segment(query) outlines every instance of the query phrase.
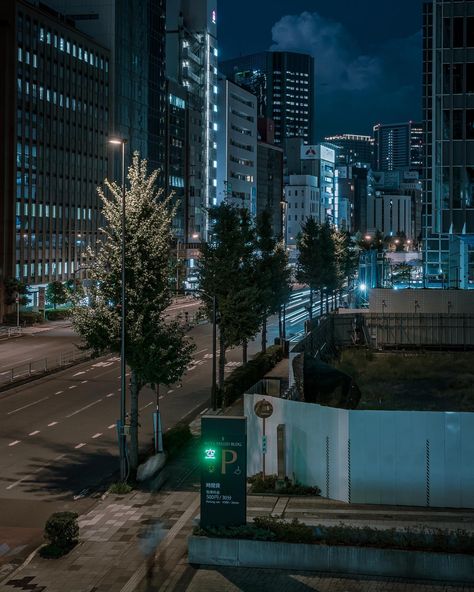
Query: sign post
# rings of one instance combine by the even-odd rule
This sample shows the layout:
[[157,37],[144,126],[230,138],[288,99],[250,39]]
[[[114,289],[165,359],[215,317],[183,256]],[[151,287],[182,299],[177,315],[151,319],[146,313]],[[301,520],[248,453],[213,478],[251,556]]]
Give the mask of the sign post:
[[266,423],[266,419],[270,417],[273,413],[273,407],[269,401],[262,399],[256,403],[254,407],[254,411],[257,416],[263,420],[262,433],[262,470],[263,480],[265,480],[266,469],[265,464],[265,460],[267,449]]
[[202,527],[217,526],[237,526],[246,524],[247,429],[245,417],[237,417],[221,416],[219,417],[203,417],[201,421],[202,430],[200,455],[201,469],[201,511],[200,522]]

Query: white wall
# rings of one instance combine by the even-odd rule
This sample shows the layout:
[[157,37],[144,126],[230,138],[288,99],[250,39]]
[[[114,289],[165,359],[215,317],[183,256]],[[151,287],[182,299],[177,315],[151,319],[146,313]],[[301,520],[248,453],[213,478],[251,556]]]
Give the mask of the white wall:
[[[323,496],[348,502],[381,504],[450,507],[474,507],[474,413],[379,411],[343,410],[271,397],[274,413],[267,421],[267,473],[277,473],[276,429],[279,424],[285,424],[287,447],[287,474],[307,485],[316,485],[321,488]],[[262,420],[256,417],[253,410],[256,401],[265,398],[260,395],[246,395],[244,412],[248,419],[248,475],[261,471],[261,450]]]

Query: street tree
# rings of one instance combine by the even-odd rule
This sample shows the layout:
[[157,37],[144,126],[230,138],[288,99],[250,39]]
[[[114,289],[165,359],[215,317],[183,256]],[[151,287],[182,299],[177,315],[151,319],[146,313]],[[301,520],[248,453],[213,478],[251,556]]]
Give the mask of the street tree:
[[296,280],[304,284],[307,284],[310,290],[309,319],[312,326],[313,312],[313,305],[314,291],[319,291],[321,296],[321,303],[320,314],[322,314],[322,307],[323,291],[325,275],[325,256],[321,248],[321,225],[317,223],[313,217],[308,217],[302,225],[300,233],[297,238],[298,262],[297,260]]
[[20,306],[26,306],[29,300],[28,297],[30,293],[29,286],[24,282],[12,277],[8,277],[4,279],[5,297],[5,304],[8,306],[15,304],[17,295],[18,297]]
[[65,304],[69,299],[67,290],[65,286],[62,282],[55,280],[47,285],[46,292],[46,300],[51,304],[52,304],[54,309],[56,309],[57,305]]
[[[171,302],[172,292],[169,285],[168,264],[171,257],[173,210],[168,197],[164,197],[162,190],[156,188],[157,171],[147,175],[147,164],[136,152],[128,172],[128,185],[125,196],[125,237],[126,338],[125,342],[126,362],[131,371],[130,400],[130,476],[134,477],[138,464],[139,393],[145,385],[170,385],[180,380],[192,356],[193,346],[185,335],[185,328],[176,321],[165,318],[165,311]],[[72,317],[75,328],[95,355],[121,351],[121,308],[122,188],[114,182],[105,181],[107,195],[103,189],[98,190],[106,223],[102,231],[102,238],[95,252],[88,249],[90,306],[76,303]]]
[[244,362],[245,356],[246,342],[257,333],[260,320],[258,294],[255,284],[255,276],[253,256],[254,244],[254,236],[247,211],[224,202],[218,206],[212,208],[208,211],[212,227],[209,241],[202,245],[197,267],[201,294],[208,316],[212,319],[213,309],[213,300],[215,296],[218,311],[217,320],[219,328],[219,353],[218,378],[219,388],[223,387],[226,349],[233,346],[242,345],[244,349]]
[[291,273],[288,263],[288,258],[283,243],[275,240],[272,230],[270,210],[264,209],[257,218],[257,241],[256,245],[258,256],[256,263],[256,280],[259,286],[260,296],[260,304],[262,311],[262,351],[265,352],[267,347],[267,316],[278,313],[283,305],[288,301],[291,293]]

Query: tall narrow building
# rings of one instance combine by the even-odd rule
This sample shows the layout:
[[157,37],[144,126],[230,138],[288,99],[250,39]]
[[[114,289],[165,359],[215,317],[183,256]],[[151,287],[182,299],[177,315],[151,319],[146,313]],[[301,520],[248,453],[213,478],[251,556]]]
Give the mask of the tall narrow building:
[[[424,3],[423,28],[423,104],[425,135],[424,177],[425,203],[422,222],[424,229],[424,260],[425,282],[429,285],[436,282],[445,286],[447,281],[454,287],[474,287],[474,253],[472,243],[474,231],[474,0],[431,0]],[[459,254],[457,262],[450,257],[450,248]]]
[[258,109],[258,116],[273,120],[275,127],[275,136],[274,141],[276,145],[284,145],[284,141],[289,138],[300,137],[307,143],[311,144],[314,140],[314,58],[308,54],[291,52],[268,51],[224,61],[219,64],[220,69],[229,79],[248,90],[257,97]]
[[[217,203],[217,106],[218,93],[217,70],[218,51],[217,42],[217,15],[216,0],[167,0],[166,39],[166,74],[169,79],[175,81],[187,91],[188,129],[187,156],[187,176],[184,180],[187,218],[184,222],[184,241],[188,244],[194,244],[207,240],[209,228],[207,208]],[[193,266],[193,256],[189,265]]]

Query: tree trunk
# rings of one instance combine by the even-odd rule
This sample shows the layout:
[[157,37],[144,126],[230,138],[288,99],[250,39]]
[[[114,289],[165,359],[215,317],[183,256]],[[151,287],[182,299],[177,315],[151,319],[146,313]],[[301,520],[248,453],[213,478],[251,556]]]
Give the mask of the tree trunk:
[[242,360],[244,365],[247,363],[248,359],[248,341],[246,340],[244,340],[242,344]]
[[219,359],[218,380],[219,388],[222,389],[224,381],[225,363],[225,348],[224,337],[221,331],[220,333],[219,338],[219,345],[220,349],[219,354]]
[[[264,354],[265,353],[267,349],[267,317],[265,313],[263,320],[262,326],[262,330],[261,349]],[[280,328],[280,333],[281,331],[281,326]]]
[[138,465],[138,415],[139,409],[138,402],[138,398],[140,390],[140,384],[136,372],[132,370],[131,375],[130,402],[130,434],[129,457],[129,478],[131,481],[135,481]]

